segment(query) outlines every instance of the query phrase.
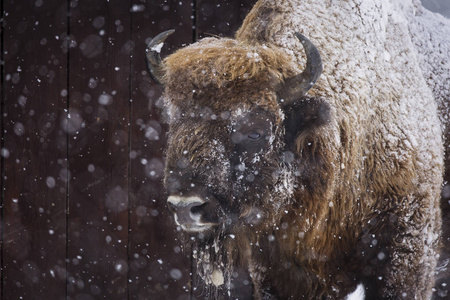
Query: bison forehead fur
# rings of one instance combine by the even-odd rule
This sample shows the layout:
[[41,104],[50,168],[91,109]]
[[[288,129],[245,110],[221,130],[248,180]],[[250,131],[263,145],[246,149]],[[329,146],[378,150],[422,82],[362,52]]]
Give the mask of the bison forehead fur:
[[[252,276],[255,299],[342,299],[360,283],[364,284],[366,294],[378,299],[427,299],[431,295],[441,225],[439,199],[443,173],[443,146],[436,104],[420,70],[406,25],[391,18],[391,10],[402,14],[408,9],[394,1],[369,0],[365,6],[314,0],[259,0],[247,17],[236,39],[206,38],[171,55],[162,62],[158,56],[149,55],[153,75],[165,85],[164,100],[170,126],[166,157],[165,184],[169,195],[168,203],[178,225],[197,240],[194,256],[198,262],[198,272],[209,285],[228,286],[233,266],[240,265],[248,268]],[[324,62],[323,75],[307,95],[290,86],[293,82],[306,86],[302,79],[306,71],[299,75],[305,60],[296,31],[305,31],[312,35]],[[309,60],[316,55],[304,44],[307,61],[305,70],[315,70],[314,83],[321,69]],[[365,38],[337,26],[346,19],[345,27],[360,28]],[[373,31],[374,19],[390,25]]]
[[[179,91],[191,91],[196,88],[212,87],[221,88],[229,86],[232,84],[236,85],[243,84],[250,80],[259,84],[264,83],[268,87],[273,87],[279,83],[283,78],[293,74],[293,70],[289,70],[291,63],[291,58],[281,51],[277,49],[258,45],[252,46],[240,43],[235,40],[227,39],[205,38],[199,42],[188,47],[179,50],[176,54],[169,56],[166,60],[167,69],[165,73],[168,91],[174,88]],[[228,106],[230,103],[234,103],[233,99],[228,99],[224,105]],[[254,89],[260,89],[261,85],[255,85]]]

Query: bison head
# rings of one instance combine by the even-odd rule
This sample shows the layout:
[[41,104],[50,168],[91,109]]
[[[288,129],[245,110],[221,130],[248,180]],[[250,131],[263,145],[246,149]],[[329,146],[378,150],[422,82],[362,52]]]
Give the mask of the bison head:
[[258,45],[248,45],[237,40],[208,38],[178,51],[162,61],[159,54],[163,41],[173,30],[158,35],[148,46],[147,55],[151,75],[166,88],[163,96],[169,122],[168,145],[166,152],[165,185],[169,196],[167,200],[176,222],[184,230],[205,238],[218,232],[234,236],[245,228],[257,229],[260,224],[277,223],[276,216],[284,211],[298,188],[314,188],[312,183],[307,184],[306,174],[301,165],[315,160],[306,154],[310,150],[302,149],[309,133],[329,119],[329,107],[321,98],[307,97],[306,93],[318,79],[322,69],[321,60],[317,50],[307,38],[296,33],[305,50],[307,61],[305,69],[301,74],[295,74],[296,66],[284,52],[274,46]]

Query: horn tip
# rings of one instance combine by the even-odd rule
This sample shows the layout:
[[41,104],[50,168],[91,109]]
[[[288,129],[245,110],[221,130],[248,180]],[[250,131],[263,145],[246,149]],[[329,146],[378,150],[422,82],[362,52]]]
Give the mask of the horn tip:
[[153,51],[157,50],[158,46],[164,42],[169,36],[175,32],[175,30],[174,29],[170,29],[159,34],[151,40],[147,46],[146,51],[147,53]]
[[164,77],[164,64],[160,56],[161,50],[167,37],[174,33],[176,31],[173,29],[162,32],[151,40],[148,44],[146,49],[147,65],[149,70],[152,77],[156,82],[162,84]]
[[309,41],[307,37],[302,34],[298,32],[294,32],[294,34],[302,43],[308,41]]

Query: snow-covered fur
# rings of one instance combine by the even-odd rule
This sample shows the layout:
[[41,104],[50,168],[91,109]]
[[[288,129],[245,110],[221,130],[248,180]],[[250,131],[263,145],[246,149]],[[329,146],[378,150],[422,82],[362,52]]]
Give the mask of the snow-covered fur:
[[[260,0],[249,14],[234,40],[209,38],[177,51],[166,59],[164,99],[170,122],[165,181],[170,195],[202,197],[206,202],[200,207],[202,224],[213,224],[206,230],[195,234],[199,245],[195,251],[199,272],[206,282],[219,286],[227,283],[233,264],[248,265],[253,282],[255,299],[342,299],[362,281],[369,299],[431,299],[441,226],[440,196],[444,167],[444,152],[441,121],[447,120],[449,95],[449,43],[441,35],[449,36],[450,22],[442,18],[432,21],[433,17],[417,3],[410,0],[366,0],[362,1],[310,0]],[[307,95],[289,104],[278,97],[284,79],[302,71],[306,62],[302,47],[293,32],[299,32],[308,37],[319,50],[323,61],[323,74]]]
[[404,10],[412,40],[418,53],[418,60],[424,77],[429,87],[431,88],[439,110],[439,116],[444,127],[445,159],[444,185],[441,200],[443,220],[442,249],[440,259],[440,264],[437,274],[436,293],[437,297],[447,297],[450,292],[450,268],[448,267],[450,260],[450,37],[450,20],[445,18],[441,15],[433,13],[423,8],[420,4],[418,0],[414,0],[412,5],[406,6]]

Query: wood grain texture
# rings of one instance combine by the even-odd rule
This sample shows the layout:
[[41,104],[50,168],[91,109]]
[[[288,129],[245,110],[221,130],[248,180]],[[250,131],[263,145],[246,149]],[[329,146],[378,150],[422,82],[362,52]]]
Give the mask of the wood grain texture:
[[128,186],[129,174],[129,132],[130,114],[129,95],[130,54],[133,44],[130,38],[130,3],[125,1],[107,1],[98,0],[86,2],[71,2],[70,38],[77,46],[70,51],[69,125],[68,134],[70,183],[69,188],[68,240],[68,295],[74,298],[86,295],[101,296],[108,299],[123,299],[128,297],[128,240],[129,190]]
[[131,159],[130,231],[130,299],[189,299],[191,286],[190,264],[189,253],[182,251],[183,244],[178,240],[176,227],[172,222],[166,206],[166,198],[162,181],[164,157],[163,150],[166,139],[166,126],[161,117],[160,99],[162,88],[152,80],[147,72],[146,60],[144,56],[146,46],[154,36],[166,30],[175,29],[175,33],[167,40],[162,51],[162,57],[185,44],[192,43],[192,1],[172,1],[162,3],[155,1],[134,1],[133,6],[137,11],[132,14],[132,39],[135,44],[132,53],[132,112],[130,155]]
[[64,299],[66,291],[65,281],[66,233],[67,153],[65,127],[62,123],[67,105],[67,1],[41,3],[39,6],[32,2],[21,2],[5,1],[3,5],[4,15],[3,32],[4,57],[3,78],[3,124],[2,163],[3,174],[2,189],[3,193],[2,230],[2,263],[3,299],[30,299],[39,294],[41,298]]

